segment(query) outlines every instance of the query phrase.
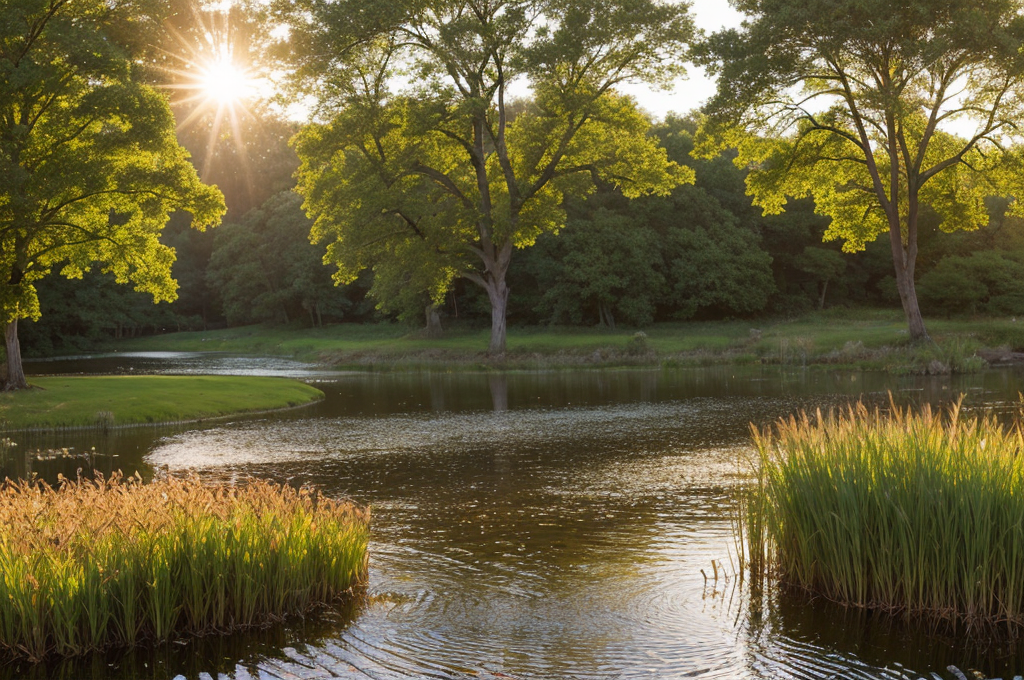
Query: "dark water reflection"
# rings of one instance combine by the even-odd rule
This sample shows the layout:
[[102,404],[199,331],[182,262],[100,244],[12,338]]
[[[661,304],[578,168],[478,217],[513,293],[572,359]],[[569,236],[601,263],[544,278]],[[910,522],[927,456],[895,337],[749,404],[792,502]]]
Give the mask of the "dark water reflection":
[[945,403],[963,391],[971,408],[1013,409],[1022,384],[1020,372],[996,371],[962,378],[897,379],[883,375],[712,368],[674,371],[612,371],[487,374],[311,374],[328,398],[309,410],[177,431],[140,430],[65,434],[33,442],[29,436],[4,463],[6,473],[72,474],[82,464],[78,458],[40,459],[26,450],[97,447],[99,465],[150,474],[165,466],[221,479],[255,476],[321,485],[328,493],[372,504],[375,517],[368,597],[316,625],[277,627],[261,635],[199,641],[130,656],[114,655],[58,667],[7,669],[8,677],[184,677],[282,675],[281,658],[313,677],[670,678],[952,678],[948,664],[1007,679],[1024,669],[1022,650],[974,645],[958,636],[776,592],[753,598],[733,579],[704,583],[713,561],[729,574],[735,487],[745,476],[749,422],[765,423],[794,411],[839,405],[860,396],[884,404],[891,390],[898,401]]

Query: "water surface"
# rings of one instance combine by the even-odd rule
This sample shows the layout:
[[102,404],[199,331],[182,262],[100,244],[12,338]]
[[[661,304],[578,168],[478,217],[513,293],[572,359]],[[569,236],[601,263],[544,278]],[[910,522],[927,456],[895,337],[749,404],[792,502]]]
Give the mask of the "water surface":
[[[946,666],[979,671],[983,677],[1011,677],[1024,669],[1024,652],[1013,647],[973,645],[962,636],[778,593],[750,593],[730,563],[737,488],[748,476],[749,423],[764,424],[800,409],[832,408],[862,396],[872,402],[942,403],[966,392],[969,408],[1014,409],[1022,382],[1017,371],[993,371],[961,378],[895,378],[878,374],[738,369],[567,371],[503,374],[334,374],[289,362],[178,354],[31,364],[31,371],[286,372],[316,382],[328,398],[309,409],[188,429],[66,433],[48,438],[27,436],[4,462],[6,474],[71,474],[94,463],[102,469],[194,471],[211,479],[265,478],[318,485],[329,494],[373,505],[369,592],[345,610],[251,635],[168,646],[154,651],[96,657],[67,666],[7,668],[7,676],[138,677],[274,676],[377,678],[956,678]],[[73,457],[96,447],[96,458]]]

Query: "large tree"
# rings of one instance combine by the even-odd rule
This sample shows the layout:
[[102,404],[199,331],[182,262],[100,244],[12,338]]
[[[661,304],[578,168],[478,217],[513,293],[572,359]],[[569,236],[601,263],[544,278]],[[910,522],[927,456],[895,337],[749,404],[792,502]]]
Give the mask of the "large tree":
[[315,224],[313,236],[329,241],[328,259],[339,266],[338,281],[348,281],[367,266],[393,283],[403,275],[439,303],[455,277],[462,276],[486,290],[492,311],[491,354],[504,353],[508,288],[506,279],[514,249],[530,246],[540,233],[556,231],[566,222],[561,204],[564,193],[585,194],[599,181],[614,183],[628,196],[667,192],[682,181],[692,181],[692,172],[669,162],[633,101],[615,92],[618,85],[632,81],[666,83],[678,75],[694,29],[685,4],[650,0],[398,0],[384,4],[362,0],[298,0],[281,4],[290,29],[290,55],[301,90],[316,98],[318,121],[300,134],[297,147],[302,163],[299,186]]
[[153,8],[138,0],[14,0],[0,5],[0,315],[6,325],[7,389],[26,387],[16,329],[19,318],[38,317],[39,308],[33,283],[56,267],[67,277],[79,277],[94,265],[160,300],[174,299],[175,285],[169,271],[175,253],[157,239],[172,210],[190,211],[197,229],[215,224],[224,210],[220,192],[201,183],[184,150],[175,139],[174,120],[165,97],[143,82],[138,70],[143,39],[159,21]]
[[1019,194],[1019,159],[1009,146],[1020,138],[1019,123],[1024,117],[1024,2],[1012,0],[736,0],[732,3],[748,16],[741,28],[717,33],[703,45],[702,58],[718,78],[718,94],[707,104],[700,151],[710,156],[727,147],[738,147],[737,164],[753,168],[747,179],[749,193],[766,213],[780,213],[789,197],[814,196],[817,212],[832,218],[825,239],[845,239],[844,249],[855,252],[882,233],[889,236],[897,284],[912,340],[928,338],[915,291],[919,217],[925,205],[937,213],[943,230],[976,229],[989,221],[984,202],[986,195]]

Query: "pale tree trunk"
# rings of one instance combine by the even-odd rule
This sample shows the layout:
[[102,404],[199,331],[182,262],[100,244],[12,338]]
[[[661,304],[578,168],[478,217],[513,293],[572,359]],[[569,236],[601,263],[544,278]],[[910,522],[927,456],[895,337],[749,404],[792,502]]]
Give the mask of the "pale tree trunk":
[[914,279],[917,251],[917,232],[916,197],[912,197],[908,217],[907,245],[904,245],[900,224],[890,219],[890,240],[898,291],[908,324],[910,340],[914,342],[926,341],[930,339],[925,326],[918,301]]
[[7,377],[4,386],[4,391],[9,391],[28,388],[28,386],[23,367],[20,346],[17,333],[18,319],[16,318],[6,324],[5,336],[7,359]]
[[425,307],[426,325],[425,334],[429,338],[440,338],[443,333],[437,304],[431,303]]
[[822,284],[818,307],[819,310],[823,310],[825,300],[829,281],[825,279]]
[[500,357],[506,353],[506,329],[507,306],[509,291],[503,274],[498,280],[487,280],[486,288],[491,306],[492,318],[492,327],[488,352],[491,356]]

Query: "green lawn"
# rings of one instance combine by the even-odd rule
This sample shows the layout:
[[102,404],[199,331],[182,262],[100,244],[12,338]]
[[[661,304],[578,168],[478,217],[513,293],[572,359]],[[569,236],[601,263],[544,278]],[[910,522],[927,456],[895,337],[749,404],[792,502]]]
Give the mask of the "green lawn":
[[[900,310],[834,309],[787,318],[730,321],[659,323],[643,329],[646,337],[639,349],[633,341],[637,328],[530,327],[508,329],[508,354],[501,366],[508,368],[529,368],[605,364],[642,365],[712,363],[844,364],[877,369],[920,372],[934,359],[955,367],[979,348],[1004,348],[1024,351],[1024,323],[1011,318],[929,319],[927,325],[937,345],[924,348],[907,348],[907,326]],[[107,347],[115,350],[210,351],[289,356],[341,367],[399,369],[495,366],[486,356],[489,329],[458,326],[447,330],[441,339],[425,339],[417,330],[403,324],[339,324],[320,329],[296,329],[250,326],[216,331],[176,333],[113,343]]]
[[193,420],[302,405],[323,398],[320,390],[295,380],[266,377],[201,376],[106,376],[92,377],[74,376],[70,377],[31,377],[31,390],[0,394],[0,420],[10,429],[43,427],[123,425]]

